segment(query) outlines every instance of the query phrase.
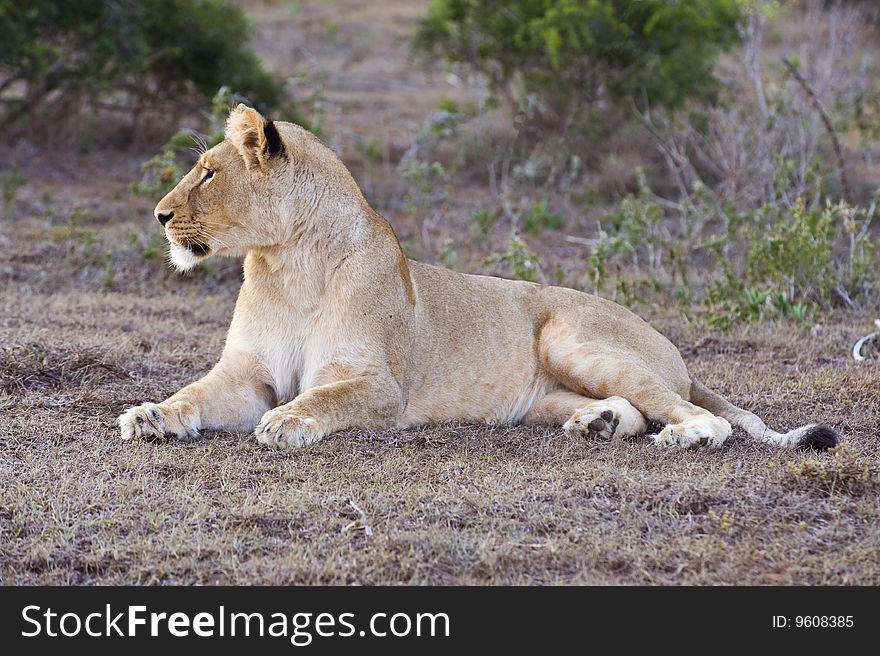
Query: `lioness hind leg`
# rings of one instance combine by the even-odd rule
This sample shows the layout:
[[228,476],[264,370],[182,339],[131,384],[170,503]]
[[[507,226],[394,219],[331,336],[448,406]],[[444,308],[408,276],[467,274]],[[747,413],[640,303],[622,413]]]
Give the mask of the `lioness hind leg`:
[[641,367],[623,364],[614,376],[609,391],[625,399],[645,417],[652,421],[667,425],[653,439],[656,445],[666,447],[697,448],[701,447],[716,448],[721,446],[731,434],[731,426],[727,420],[691,403],[662,383],[656,381],[651,374]]
[[609,439],[614,436],[630,436],[643,434],[647,426],[645,419],[629,402],[620,397],[612,397],[605,399],[593,399],[565,390],[557,390],[542,397],[535,402],[521,421],[526,424],[562,425],[566,434],[581,436],[591,439]]
[[729,436],[732,430],[728,421],[709,412],[685,400],[678,394],[662,384],[651,380],[646,374],[636,367],[631,370],[632,378],[626,378],[620,382],[620,394],[626,398],[650,420],[666,424],[659,434],[653,436],[654,443],[659,446],[675,446],[688,449],[702,447],[716,448],[721,446]]
[[684,448],[705,447],[715,448],[721,446],[731,433],[731,427],[727,420],[689,402],[681,395],[689,393],[690,381],[683,363],[674,359],[678,352],[669,355],[664,377],[643,362],[637,353],[596,348],[581,342],[575,332],[563,327],[545,331],[540,345],[543,362],[549,373],[569,389],[579,392],[588,397],[601,398],[620,397],[630,403],[643,417],[667,425],[653,440],[659,446],[676,446]]
[[687,449],[701,447],[718,448],[728,439],[732,429],[727,420],[691,403],[662,383],[656,381],[651,374],[641,367],[623,364],[613,378],[613,383],[610,387],[610,391],[626,400],[643,415],[652,421],[666,424],[659,434],[653,436],[654,443],[659,446],[673,446]]

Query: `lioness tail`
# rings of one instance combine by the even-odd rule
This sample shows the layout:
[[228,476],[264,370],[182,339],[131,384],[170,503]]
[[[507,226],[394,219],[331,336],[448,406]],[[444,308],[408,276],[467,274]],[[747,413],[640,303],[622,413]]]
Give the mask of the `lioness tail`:
[[832,429],[823,425],[811,424],[800,427],[785,433],[779,433],[770,429],[766,425],[757,415],[734,405],[692,377],[691,394],[691,402],[718,416],[725,418],[732,424],[741,427],[754,439],[760,442],[790,449],[799,448],[812,448],[818,450],[824,450],[836,446],[838,442],[838,434]]

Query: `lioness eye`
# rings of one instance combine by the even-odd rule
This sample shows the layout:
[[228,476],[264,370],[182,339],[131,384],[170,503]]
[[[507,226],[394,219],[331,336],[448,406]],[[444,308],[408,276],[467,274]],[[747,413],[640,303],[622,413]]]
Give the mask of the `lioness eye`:
[[203,179],[208,180],[212,178],[214,174],[215,173],[213,169],[206,169]]

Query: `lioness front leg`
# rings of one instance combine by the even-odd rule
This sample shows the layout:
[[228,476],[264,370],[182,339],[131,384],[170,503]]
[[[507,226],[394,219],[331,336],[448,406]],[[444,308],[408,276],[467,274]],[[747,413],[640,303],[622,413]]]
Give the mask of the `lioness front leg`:
[[161,403],[147,403],[130,408],[117,419],[123,441],[135,438],[153,439],[197,437],[200,429],[221,429],[251,431],[263,413],[272,406],[274,396],[269,387],[263,381],[262,369],[254,357],[244,352],[225,352],[218,363],[205,377],[185,387]]
[[259,443],[276,448],[297,448],[313,444],[329,434],[349,428],[377,428],[395,425],[403,409],[403,399],[400,387],[391,375],[366,374],[313,387],[302,393],[289,403],[270,410],[263,416],[254,433]]

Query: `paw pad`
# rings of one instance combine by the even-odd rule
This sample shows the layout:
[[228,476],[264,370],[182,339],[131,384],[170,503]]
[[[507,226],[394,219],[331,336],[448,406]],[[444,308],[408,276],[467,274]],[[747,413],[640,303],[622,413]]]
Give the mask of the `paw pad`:
[[607,440],[612,438],[619,424],[619,419],[612,410],[608,409],[597,411],[586,409],[577,412],[563,427],[566,434],[580,436],[592,440]]

